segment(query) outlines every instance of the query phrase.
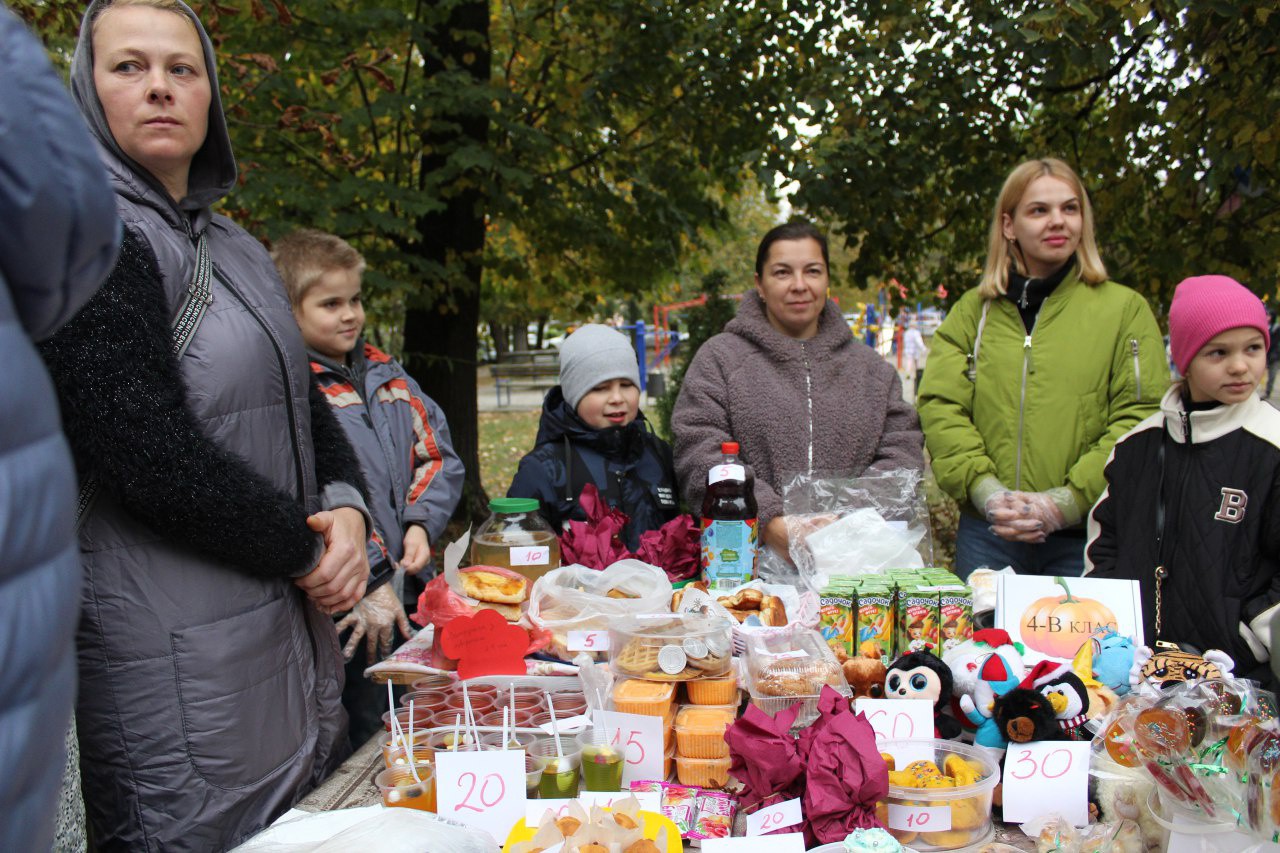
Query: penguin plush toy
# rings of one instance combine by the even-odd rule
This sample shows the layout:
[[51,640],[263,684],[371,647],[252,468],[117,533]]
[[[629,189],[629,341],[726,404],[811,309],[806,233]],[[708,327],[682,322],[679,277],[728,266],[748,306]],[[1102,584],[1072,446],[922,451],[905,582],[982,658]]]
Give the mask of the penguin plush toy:
[[1063,740],[1092,740],[1092,734],[1084,726],[1087,721],[1087,712],[1090,701],[1087,688],[1081,679],[1073,672],[1068,664],[1046,660],[1036,664],[1020,685],[1021,688],[1037,691],[1049,702],[1053,709]]
[[919,651],[902,655],[889,666],[885,680],[884,699],[926,699],[933,704],[936,737],[950,739],[960,735],[959,722],[942,711],[949,706],[952,695],[953,677],[950,668],[931,652]]

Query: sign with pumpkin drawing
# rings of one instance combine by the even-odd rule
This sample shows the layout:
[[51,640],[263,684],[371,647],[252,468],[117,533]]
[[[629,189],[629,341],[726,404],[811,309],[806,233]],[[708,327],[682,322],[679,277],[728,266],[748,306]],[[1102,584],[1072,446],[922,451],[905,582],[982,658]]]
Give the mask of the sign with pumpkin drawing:
[[1122,635],[1133,637],[1135,645],[1143,645],[1141,604],[1138,581],[1109,579],[1049,577],[1008,574],[999,576],[994,622],[996,627],[1005,629],[1015,642],[1021,642],[1026,650],[1024,657],[1029,666],[1046,659],[1069,662],[1094,631],[1104,626],[1112,628]]

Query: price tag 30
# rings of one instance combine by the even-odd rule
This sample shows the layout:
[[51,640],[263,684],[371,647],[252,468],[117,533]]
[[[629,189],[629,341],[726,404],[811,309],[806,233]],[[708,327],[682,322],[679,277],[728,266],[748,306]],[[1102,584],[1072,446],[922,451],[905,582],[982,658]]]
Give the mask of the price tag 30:
[[1060,814],[1075,826],[1082,827],[1088,824],[1087,794],[1090,742],[1051,741],[1009,745],[1005,757],[1003,814],[1007,822],[1024,823],[1052,812]]
[[801,799],[796,798],[757,811],[747,816],[746,821],[746,836],[752,836],[763,835],[800,824],[803,819]]

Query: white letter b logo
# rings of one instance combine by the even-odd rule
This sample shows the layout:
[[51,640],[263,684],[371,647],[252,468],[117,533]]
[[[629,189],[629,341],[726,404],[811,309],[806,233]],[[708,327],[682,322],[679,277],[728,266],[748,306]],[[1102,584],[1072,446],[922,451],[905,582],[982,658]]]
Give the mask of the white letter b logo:
[[1220,508],[1213,518],[1217,520],[1235,524],[1243,520],[1248,499],[1247,494],[1241,490],[1227,487],[1223,487],[1221,491],[1222,497]]

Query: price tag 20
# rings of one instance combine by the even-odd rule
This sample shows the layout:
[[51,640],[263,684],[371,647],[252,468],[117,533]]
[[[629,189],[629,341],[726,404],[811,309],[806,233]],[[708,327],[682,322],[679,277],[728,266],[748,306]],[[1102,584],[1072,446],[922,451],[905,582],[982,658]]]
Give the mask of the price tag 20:
[[610,732],[610,743],[623,750],[625,757],[622,780],[624,787],[631,781],[662,778],[663,762],[663,744],[662,717],[607,711],[596,709],[592,713],[596,728]]
[[1051,812],[1059,813],[1079,828],[1088,824],[1087,795],[1090,746],[1089,742],[1050,741],[1021,744],[1010,744],[1005,756],[1004,775],[1005,780],[1003,813],[1007,822],[1024,823]]
[[907,831],[938,832],[951,829],[951,806],[908,806],[891,803],[888,806],[888,826],[892,829]]
[[762,835],[800,824],[803,819],[801,799],[795,798],[757,811],[747,816],[746,821],[746,836]]
[[609,650],[609,635],[607,631],[578,630],[572,630],[568,632],[566,646],[568,651],[581,651],[596,652]]
[[438,808],[439,815],[493,833],[495,827],[507,828],[524,817],[527,797],[525,782],[525,754],[523,750],[459,753],[444,751],[437,753],[435,762]]

